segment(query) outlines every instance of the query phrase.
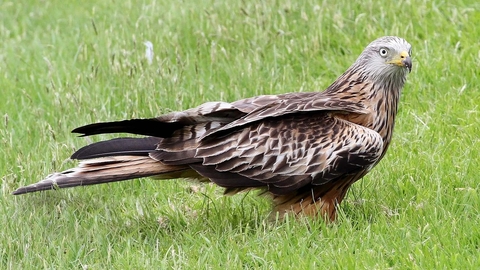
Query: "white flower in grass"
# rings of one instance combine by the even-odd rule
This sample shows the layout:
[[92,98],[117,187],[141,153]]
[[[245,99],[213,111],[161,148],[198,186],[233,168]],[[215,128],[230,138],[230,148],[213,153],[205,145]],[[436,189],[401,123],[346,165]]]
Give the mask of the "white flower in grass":
[[146,47],[145,56],[149,64],[152,64],[154,54],[153,50],[153,46],[152,42],[148,41],[145,41],[144,44]]

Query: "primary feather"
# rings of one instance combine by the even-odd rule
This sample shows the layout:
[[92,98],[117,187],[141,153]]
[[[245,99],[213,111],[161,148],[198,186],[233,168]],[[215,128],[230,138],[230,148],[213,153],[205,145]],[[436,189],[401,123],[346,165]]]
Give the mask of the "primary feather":
[[385,154],[391,139],[401,91],[412,65],[410,57],[411,46],[404,39],[389,36],[377,39],[368,45],[353,65],[323,92],[295,93],[252,97],[231,103],[221,102],[210,102],[182,112],[176,112],[149,119],[134,119],[115,122],[97,123],[78,128],[73,131],[84,136],[106,133],[129,133],[148,136],[144,138],[120,138],[87,145],[73,154],[71,158],[81,160],[78,167],[59,173],[54,173],[38,183],[17,189],[13,194],[20,194],[48,189],[88,185],[152,176],[159,179],[180,178],[207,179],[226,189],[225,192],[230,194],[253,188],[262,189],[273,198],[276,212],[324,216],[331,220],[335,219],[336,206],[342,201],[349,187],[372,169]]

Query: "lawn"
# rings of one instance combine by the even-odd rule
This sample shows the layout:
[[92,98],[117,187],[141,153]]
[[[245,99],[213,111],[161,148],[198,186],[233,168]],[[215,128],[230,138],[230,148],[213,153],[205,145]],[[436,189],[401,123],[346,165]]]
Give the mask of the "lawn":
[[[313,1],[216,1],[210,0],[188,1],[91,1],[0,1],[0,180],[0,269],[363,269],[476,269],[480,268],[480,69],[480,3],[474,0],[456,1],[455,5],[442,1]],[[63,170],[75,165],[69,158],[73,151],[89,142],[112,137],[105,135],[81,139],[70,133],[73,128],[92,122],[156,116],[170,111],[187,109],[207,101],[232,101],[254,95],[323,90],[351,65],[369,42],[383,35],[399,35],[413,45],[413,68],[403,92],[394,138],[387,155],[374,170],[352,188],[342,206],[336,224],[326,224],[320,219],[289,219],[277,223],[269,220],[270,203],[254,192],[223,198],[221,188],[182,181],[157,181],[146,179],[16,196],[10,194],[17,187],[38,181],[51,172]],[[145,40],[154,45],[154,60],[150,65],[145,56]]]

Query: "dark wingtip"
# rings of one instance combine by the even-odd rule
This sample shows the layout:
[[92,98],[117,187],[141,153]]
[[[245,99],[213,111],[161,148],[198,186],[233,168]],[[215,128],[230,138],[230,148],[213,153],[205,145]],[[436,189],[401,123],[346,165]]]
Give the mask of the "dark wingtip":
[[82,137],[100,134],[115,133],[126,133],[149,136],[160,137],[166,138],[171,136],[173,132],[185,125],[184,123],[176,122],[163,122],[156,118],[150,118],[148,119],[135,119],[110,122],[93,123],[73,129],[71,133],[78,133]]
[[75,128],[70,132],[80,134],[79,137],[83,137],[88,136],[100,134],[109,133],[123,132],[122,129],[123,125],[122,125],[124,121],[121,121],[117,122],[106,122],[96,123],[90,124]]
[[155,137],[137,138],[130,138],[117,138],[105,141],[97,142],[83,147],[76,151],[70,158],[79,160],[111,156],[125,155],[142,156],[148,156],[150,152],[154,151],[160,139]]

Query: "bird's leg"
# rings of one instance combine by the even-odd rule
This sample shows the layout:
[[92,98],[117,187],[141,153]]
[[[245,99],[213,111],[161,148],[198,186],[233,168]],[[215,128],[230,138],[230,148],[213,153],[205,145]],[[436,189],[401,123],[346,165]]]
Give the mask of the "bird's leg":
[[336,210],[338,206],[343,200],[349,187],[351,186],[352,182],[347,181],[336,182],[315,186],[310,186],[307,190],[303,190],[293,194],[277,196],[273,198],[275,206],[273,213],[282,217],[287,214],[293,214],[298,217],[300,216],[323,217],[328,222],[333,222],[336,218]]

